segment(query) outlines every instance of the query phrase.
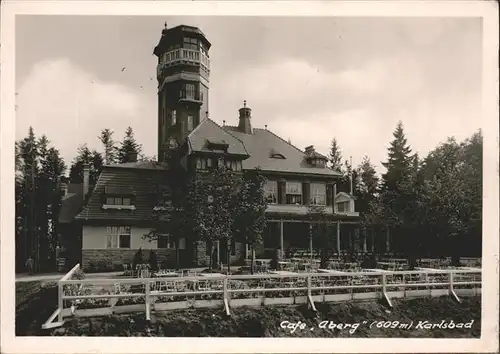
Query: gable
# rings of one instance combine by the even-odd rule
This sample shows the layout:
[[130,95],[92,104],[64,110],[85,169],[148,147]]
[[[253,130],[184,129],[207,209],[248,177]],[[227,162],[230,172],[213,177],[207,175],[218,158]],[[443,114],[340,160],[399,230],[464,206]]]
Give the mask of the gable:
[[[152,212],[156,202],[156,193],[155,186],[167,177],[167,170],[158,170],[131,168],[120,168],[108,166],[104,168],[90,197],[87,204],[76,218],[82,220],[117,220],[140,221],[147,220],[152,216]],[[106,192],[110,191],[122,191],[127,194],[133,195],[135,209],[131,210],[127,209],[103,209],[103,202]]]
[[267,129],[254,128],[253,134],[245,134],[239,131],[237,127],[229,126],[223,128],[242,141],[250,157],[243,161],[243,169],[253,169],[258,167],[264,171],[300,173],[328,176],[340,176],[339,173],[328,168],[319,168],[307,164],[305,153],[287,142]]
[[229,133],[209,118],[207,118],[200,123],[189,135],[187,138],[189,146],[190,152],[222,153],[221,152],[234,155],[248,156],[248,153],[242,141],[233,135]]

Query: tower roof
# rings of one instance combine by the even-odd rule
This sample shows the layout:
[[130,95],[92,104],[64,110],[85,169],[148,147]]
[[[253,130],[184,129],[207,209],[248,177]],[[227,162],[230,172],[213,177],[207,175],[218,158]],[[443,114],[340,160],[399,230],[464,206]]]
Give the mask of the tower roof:
[[175,40],[180,39],[184,36],[189,35],[189,36],[197,38],[202,41],[207,50],[211,48],[211,44],[208,40],[203,32],[198,28],[193,26],[183,25],[178,25],[178,26],[170,28],[165,27],[162,31],[162,35],[158,44],[154,49],[153,54],[159,56],[164,52],[170,40]]

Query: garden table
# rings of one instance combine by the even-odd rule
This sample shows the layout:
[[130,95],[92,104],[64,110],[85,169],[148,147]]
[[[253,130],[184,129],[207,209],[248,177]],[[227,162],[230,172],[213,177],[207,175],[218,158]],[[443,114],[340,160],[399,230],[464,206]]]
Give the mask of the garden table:
[[269,273],[273,274],[286,275],[296,275],[299,273],[288,271],[272,271]]
[[209,277],[218,277],[225,276],[224,274],[220,273],[201,273],[200,276]]
[[346,272],[338,271],[339,270],[325,269],[318,269],[318,272],[322,273],[326,273],[341,274],[347,274]]
[[158,277],[178,277],[179,275],[178,273],[172,272],[168,272],[164,273],[155,273],[155,276]]

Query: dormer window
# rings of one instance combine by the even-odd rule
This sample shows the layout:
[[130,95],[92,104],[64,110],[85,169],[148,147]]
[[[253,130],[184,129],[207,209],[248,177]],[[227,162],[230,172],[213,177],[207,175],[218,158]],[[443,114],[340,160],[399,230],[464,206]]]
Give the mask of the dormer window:
[[229,144],[228,144],[224,141],[213,141],[207,140],[207,148],[213,151],[220,151],[227,152],[228,148],[229,148]]
[[278,159],[286,159],[284,155],[277,153],[275,153],[271,155],[271,158]]
[[125,190],[121,188],[117,188],[106,186],[105,189],[105,194],[103,197],[103,202],[102,209],[112,209],[123,210],[121,209],[129,210],[133,210],[135,209],[133,192]]
[[270,158],[279,159],[286,159],[286,157],[282,154],[278,152],[273,149],[271,149],[270,154]]
[[106,205],[131,205],[131,198],[112,197],[107,197],[106,200]]
[[340,212],[348,212],[349,210],[349,201],[343,201],[345,202],[341,202],[337,203],[337,211]]

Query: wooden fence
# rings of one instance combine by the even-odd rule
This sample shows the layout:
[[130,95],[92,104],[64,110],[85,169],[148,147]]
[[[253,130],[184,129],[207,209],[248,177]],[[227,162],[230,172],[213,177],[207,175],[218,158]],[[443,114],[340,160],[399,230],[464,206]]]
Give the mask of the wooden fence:
[[432,269],[420,269],[413,271],[386,271],[379,269],[364,270],[360,272],[338,271],[330,271],[322,273],[307,273],[232,275],[203,274],[196,276],[168,278],[74,279],[74,275],[78,274],[79,264],[58,281],[58,307],[42,327],[46,329],[63,325],[65,317],[75,315],[84,317],[145,311],[146,320],[149,320],[152,312],[188,308],[221,307],[227,315],[231,315],[231,308],[241,306],[259,306],[277,304],[306,304],[316,312],[315,302],[338,302],[377,299],[384,299],[392,307],[391,299],[450,295],[459,302],[459,296],[468,296],[481,295],[481,270],[476,268]]

